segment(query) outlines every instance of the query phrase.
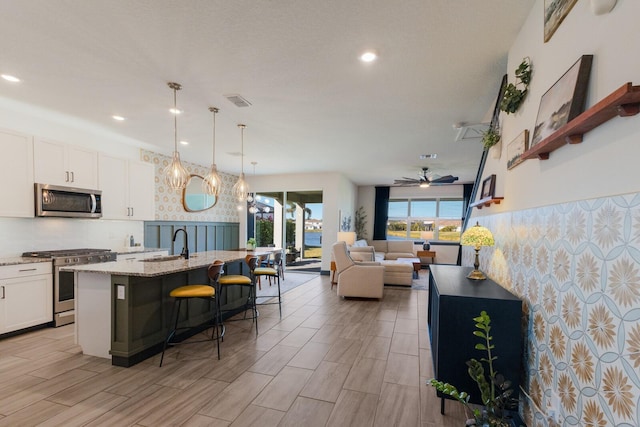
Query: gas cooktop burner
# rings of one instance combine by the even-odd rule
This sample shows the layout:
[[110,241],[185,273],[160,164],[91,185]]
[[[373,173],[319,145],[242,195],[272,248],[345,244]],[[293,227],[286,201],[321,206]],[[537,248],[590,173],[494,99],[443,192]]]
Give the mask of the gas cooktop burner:
[[82,248],[80,249],[56,250],[26,252],[22,254],[23,257],[40,258],[50,258],[61,257],[78,256],[92,254],[102,254],[107,253],[112,251],[108,249],[98,249]]

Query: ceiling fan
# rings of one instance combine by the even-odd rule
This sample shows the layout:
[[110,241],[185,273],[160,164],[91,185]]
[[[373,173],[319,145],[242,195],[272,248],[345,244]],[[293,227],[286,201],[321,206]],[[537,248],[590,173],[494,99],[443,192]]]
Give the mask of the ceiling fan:
[[423,167],[420,174],[418,172],[418,178],[412,178],[404,177],[401,179],[397,179],[394,181],[394,185],[403,186],[419,186],[425,188],[431,185],[436,185],[449,184],[453,183],[459,179],[451,175],[440,176],[433,174],[429,172],[427,167]]

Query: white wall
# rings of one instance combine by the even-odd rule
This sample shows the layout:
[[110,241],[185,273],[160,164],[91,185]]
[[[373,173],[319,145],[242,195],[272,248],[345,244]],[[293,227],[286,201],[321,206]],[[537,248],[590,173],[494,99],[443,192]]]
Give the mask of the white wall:
[[640,181],[636,179],[640,152],[640,116],[623,118],[617,117],[586,134],[581,144],[564,146],[551,153],[549,160],[529,159],[511,170],[506,169],[506,146],[526,128],[531,135],[535,124],[540,98],[570,67],[583,54],[594,54],[587,100],[587,109],[627,82],[640,83],[640,56],[638,48],[639,33],[637,19],[640,14],[640,1],[619,1],[612,13],[596,17],[590,12],[589,1],[578,1],[547,44],[543,42],[543,0],[538,0],[510,51],[507,70],[509,81],[514,83],[514,71],[525,56],[531,59],[533,71],[529,94],[518,111],[511,115],[501,114],[502,136],[502,157],[498,160],[488,158],[483,177],[493,173],[497,174],[496,195],[505,197],[502,203],[473,213],[479,216],[565,202],[633,192],[640,190]]

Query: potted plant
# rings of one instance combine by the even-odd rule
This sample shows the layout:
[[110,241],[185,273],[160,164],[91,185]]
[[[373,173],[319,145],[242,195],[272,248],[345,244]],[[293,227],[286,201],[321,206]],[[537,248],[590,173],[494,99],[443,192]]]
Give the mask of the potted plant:
[[254,250],[256,247],[256,239],[252,237],[253,238],[249,238],[246,244],[246,249],[249,250]]
[[495,145],[499,142],[501,138],[499,130],[496,126],[491,126],[483,133],[482,142],[485,150],[487,150]]
[[[493,363],[497,358],[493,352],[494,348],[492,342],[490,318],[486,311],[481,311],[480,316],[473,318],[476,328],[473,334],[482,340],[475,345],[475,349],[485,351],[487,355],[479,360],[473,358],[467,361],[468,373],[478,386],[482,401],[484,406],[482,410],[476,407],[472,408],[469,402],[470,396],[467,392],[457,390],[455,386],[433,379],[427,382],[440,392],[451,397],[460,402],[471,412],[474,418],[468,421],[466,425],[474,425],[478,427],[511,427],[508,417],[508,411],[517,406],[517,399],[512,397],[513,391],[510,387],[511,383],[498,373],[494,367]],[[486,365],[488,373],[484,370]]]
[[355,213],[354,226],[355,224],[356,239],[366,239],[366,220],[367,216],[362,205],[361,205]]

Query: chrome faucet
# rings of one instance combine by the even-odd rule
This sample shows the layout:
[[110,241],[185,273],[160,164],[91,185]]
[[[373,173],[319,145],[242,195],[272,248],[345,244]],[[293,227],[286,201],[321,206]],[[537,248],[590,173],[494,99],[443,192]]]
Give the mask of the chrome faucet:
[[185,259],[189,259],[188,239],[188,235],[186,230],[186,226],[185,228],[177,229],[174,233],[172,241],[175,242],[178,232],[180,231],[184,232],[184,245],[181,254]]

